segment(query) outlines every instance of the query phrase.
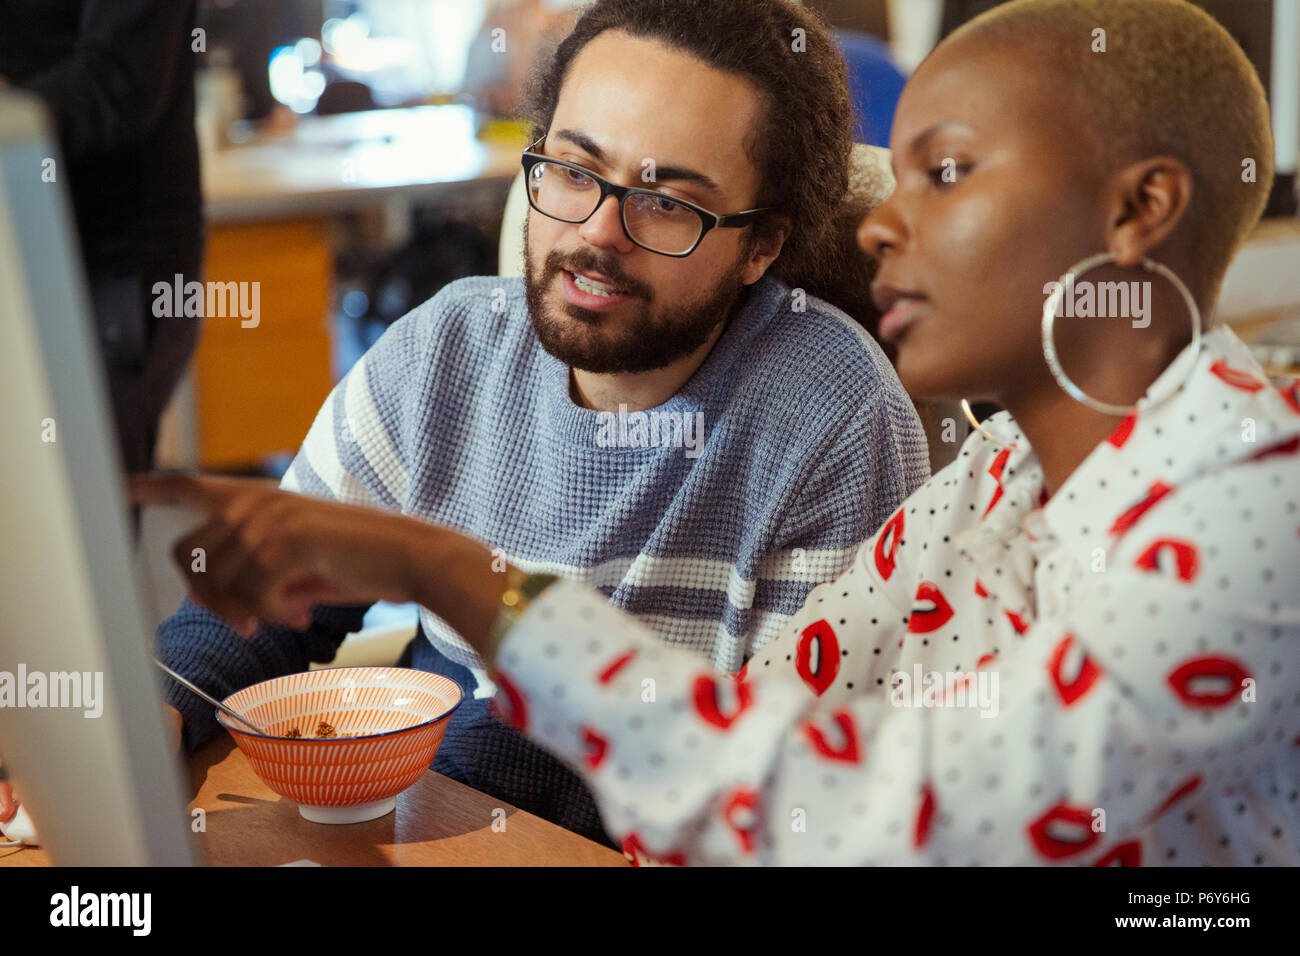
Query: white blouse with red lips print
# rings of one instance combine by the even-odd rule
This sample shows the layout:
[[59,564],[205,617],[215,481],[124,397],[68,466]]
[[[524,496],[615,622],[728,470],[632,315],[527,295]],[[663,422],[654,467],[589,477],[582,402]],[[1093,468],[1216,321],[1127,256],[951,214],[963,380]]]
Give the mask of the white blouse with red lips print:
[[[583,773],[609,830],[637,862],[824,864],[1300,864],[1300,388],[1274,389],[1233,332],[1208,332],[1187,383],[1163,403],[1141,403],[1046,502],[1036,456],[1004,412],[985,424],[998,443],[973,433],[956,460],[908,499],[837,580],[814,589],[801,612],[733,677],[715,674],[690,650],[670,647],[580,584],[554,584],[523,616],[499,651],[501,714]],[[1158,396],[1172,388],[1176,362],[1150,390]]]

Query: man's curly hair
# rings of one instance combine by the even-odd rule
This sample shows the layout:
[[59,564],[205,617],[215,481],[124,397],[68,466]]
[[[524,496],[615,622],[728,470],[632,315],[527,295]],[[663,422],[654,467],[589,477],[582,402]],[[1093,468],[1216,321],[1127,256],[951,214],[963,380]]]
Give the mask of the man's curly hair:
[[[606,30],[620,30],[632,36],[660,42],[695,57],[717,69],[746,78],[755,86],[765,107],[764,121],[750,136],[745,148],[762,176],[757,204],[789,217],[791,231],[769,273],[790,285],[832,302],[861,321],[866,318],[868,261],[853,246],[843,205],[848,187],[853,116],[843,57],[826,26],[816,13],[789,0],[597,0],[581,17],[550,58],[535,71],[524,105],[524,115],[533,124],[534,140],[548,131],[568,68],[582,47]],[[772,231],[775,219],[766,216],[754,229]]]

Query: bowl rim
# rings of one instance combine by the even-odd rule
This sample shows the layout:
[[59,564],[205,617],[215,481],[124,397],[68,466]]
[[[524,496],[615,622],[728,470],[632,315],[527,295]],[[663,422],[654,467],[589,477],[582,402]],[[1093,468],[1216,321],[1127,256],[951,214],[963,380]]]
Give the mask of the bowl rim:
[[[331,671],[364,670],[382,670],[409,671],[436,676],[451,683],[458,690],[459,698],[449,709],[438,716],[410,726],[379,733],[356,736],[323,738],[315,737],[286,737],[254,733],[250,729],[233,727],[233,722],[218,709],[213,708],[218,724],[228,732],[256,739],[316,744],[334,744],[379,739],[384,737],[408,732],[437,723],[452,716],[465,700],[465,690],[459,682],[445,675],[413,668],[388,665],[351,665],[335,668],[323,668]],[[225,705],[235,694],[294,675],[286,674],[266,679],[236,690],[221,700]]]

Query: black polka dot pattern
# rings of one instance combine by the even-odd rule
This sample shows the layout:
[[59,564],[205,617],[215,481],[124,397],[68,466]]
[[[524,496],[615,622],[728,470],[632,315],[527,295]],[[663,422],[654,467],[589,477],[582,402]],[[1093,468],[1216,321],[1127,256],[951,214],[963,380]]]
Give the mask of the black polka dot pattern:
[[1006,412],[984,423],[997,442],[972,433],[955,462],[913,495],[861,549],[849,571],[813,591],[803,609],[734,676],[718,674],[690,650],[664,648],[649,630],[577,583],[556,584],[522,617],[499,654],[530,735],[585,774],[607,825],[637,862],[843,864],[1300,865],[1300,591],[1300,408],[1295,391],[1273,389],[1230,330],[1208,332],[1188,386],[1163,403],[1139,406],[1048,498],[1037,458]]

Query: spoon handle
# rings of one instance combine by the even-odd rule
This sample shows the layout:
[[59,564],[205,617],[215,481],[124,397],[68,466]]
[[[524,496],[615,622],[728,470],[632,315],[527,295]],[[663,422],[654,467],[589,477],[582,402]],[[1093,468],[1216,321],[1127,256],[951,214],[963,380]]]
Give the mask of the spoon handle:
[[191,682],[165,665],[154,656],[153,662],[165,673],[188,690],[253,730],[261,736],[273,736],[199,688]]

